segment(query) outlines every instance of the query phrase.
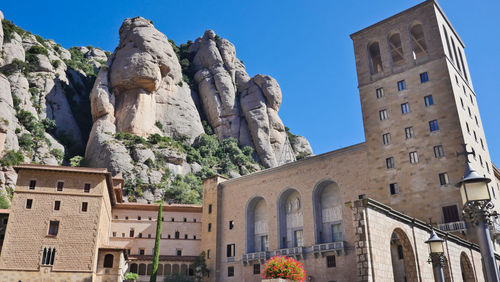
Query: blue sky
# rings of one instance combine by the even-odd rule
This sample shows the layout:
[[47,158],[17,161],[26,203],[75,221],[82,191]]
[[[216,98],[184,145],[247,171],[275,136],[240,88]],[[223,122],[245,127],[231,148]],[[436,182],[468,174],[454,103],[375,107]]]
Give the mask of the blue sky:
[[[248,73],[252,76],[259,73],[271,75],[280,83],[283,93],[283,104],[280,110],[281,119],[294,133],[307,136],[316,154],[329,151],[364,141],[364,136],[352,45],[350,34],[419,3],[414,0],[367,0],[345,1],[336,0],[310,1],[291,0],[287,1],[258,0],[246,1],[182,1],[150,0],[94,1],[31,1],[3,1],[0,7],[6,17],[25,29],[46,38],[50,38],[66,47],[90,45],[112,51],[118,43],[118,30],[125,17],[142,16],[152,20],[157,28],[178,43],[196,39],[207,29],[212,29],[235,44],[238,57],[245,62]],[[500,165],[500,139],[498,107],[500,103],[500,46],[500,0],[473,1],[459,0],[441,0],[440,4],[466,45],[465,49],[487,139],[493,161]]]

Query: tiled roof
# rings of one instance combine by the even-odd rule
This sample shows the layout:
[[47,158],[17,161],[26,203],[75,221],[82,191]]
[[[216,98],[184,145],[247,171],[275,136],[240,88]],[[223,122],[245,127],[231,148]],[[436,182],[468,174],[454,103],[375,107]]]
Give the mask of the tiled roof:
[[[164,255],[160,255],[159,258],[160,261],[181,261],[190,262],[194,261],[197,257],[198,256],[176,256]],[[129,255],[128,258],[129,261],[151,261],[153,260],[153,256],[151,255]]]
[[50,165],[28,164],[19,164],[21,165],[14,166],[15,170],[24,169],[46,170],[57,171],[78,172],[85,173],[90,173],[105,174],[109,173],[106,168],[101,168],[79,167],[62,166]]

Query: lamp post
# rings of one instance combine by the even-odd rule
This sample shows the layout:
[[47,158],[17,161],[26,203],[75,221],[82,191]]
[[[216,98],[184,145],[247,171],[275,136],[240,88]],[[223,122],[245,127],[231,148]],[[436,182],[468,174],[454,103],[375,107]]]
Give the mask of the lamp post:
[[444,240],[439,237],[431,226],[431,235],[429,239],[425,242],[429,245],[430,252],[430,256],[428,262],[428,263],[432,263],[434,276],[436,282],[444,282],[444,276],[443,267],[445,260],[443,246]]
[[491,224],[491,216],[497,216],[496,211],[492,211],[494,205],[491,201],[491,195],[487,184],[492,180],[482,176],[469,166],[468,154],[474,154],[474,151],[468,152],[465,150],[464,154],[467,162],[465,172],[463,178],[455,185],[460,188],[460,192],[463,204],[463,211],[464,215],[472,224],[475,228],[481,253],[484,273],[487,282],[494,282],[499,281],[498,270],[496,264],[493,248],[488,225]]

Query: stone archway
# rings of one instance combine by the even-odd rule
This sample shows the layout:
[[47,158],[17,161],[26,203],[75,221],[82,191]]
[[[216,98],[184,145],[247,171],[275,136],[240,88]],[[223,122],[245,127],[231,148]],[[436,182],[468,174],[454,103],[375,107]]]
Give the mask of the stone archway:
[[393,270],[394,277],[394,281],[409,282],[418,281],[418,277],[416,267],[416,262],[414,253],[412,245],[408,237],[404,231],[400,228],[396,228],[393,232],[390,239],[391,240],[390,247]]
[[474,276],[474,272],[469,258],[465,252],[462,252],[460,256],[461,275],[464,282],[471,282],[476,281],[475,277]]

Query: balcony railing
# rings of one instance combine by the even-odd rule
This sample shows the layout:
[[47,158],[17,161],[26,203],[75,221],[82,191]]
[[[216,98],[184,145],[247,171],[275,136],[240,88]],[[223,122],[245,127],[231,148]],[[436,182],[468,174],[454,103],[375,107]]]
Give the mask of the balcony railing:
[[269,257],[269,252],[265,251],[261,252],[258,252],[243,254],[242,259],[243,263],[248,263],[252,261],[260,261],[262,262],[266,261]]
[[467,229],[466,225],[464,221],[459,221],[455,222],[452,222],[448,223],[438,224],[438,229],[442,230],[440,231],[451,232],[464,231]]
[[292,248],[287,248],[276,250],[272,252],[272,256],[294,256],[295,258],[299,258],[303,257],[304,253],[304,247],[294,247]]
[[234,262],[236,261],[236,258],[234,257],[227,257],[227,263]]
[[345,251],[345,246],[343,241],[339,241],[337,242],[333,242],[318,244],[312,246],[313,253],[317,256],[319,254],[323,256],[325,253],[335,251],[339,256],[342,251],[346,252]]

